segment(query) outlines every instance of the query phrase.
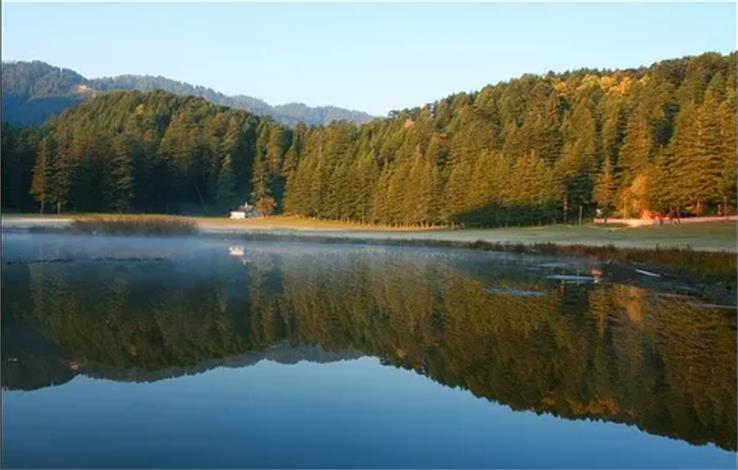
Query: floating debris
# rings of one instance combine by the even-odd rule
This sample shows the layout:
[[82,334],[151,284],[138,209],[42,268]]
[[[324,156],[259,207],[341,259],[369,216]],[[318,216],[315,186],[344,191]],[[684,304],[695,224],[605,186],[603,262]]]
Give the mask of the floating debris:
[[556,269],[557,268],[565,268],[570,266],[570,263],[562,262],[551,262],[549,263],[543,263],[539,265],[539,267],[544,268]]
[[734,310],[738,309],[738,306],[734,305],[722,305],[718,304],[700,303],[696,303],[690,302],[689,305],[695,308],[706,309],[725,309]]
[[663,276],[660,274],[644,270],[640,269],[635,269],[636,273],[641,274],[646,276],[659,278]]
[[562,281],[568,283],[598,283],[599,279],[591,276],[577,275],[565,275],[555,275],[547,276],[547,279],[556,280]]
[[491,287],[484,290],[488,293],[493,294],[511,295],[519,297],[542,297],[546,296],[546,292],[537,291],[533,291],[514,288],[499,288]]
[[690,296],[685,294],[671,293],[657,293],[655,294],[657,297],[678,298],[690,298]]

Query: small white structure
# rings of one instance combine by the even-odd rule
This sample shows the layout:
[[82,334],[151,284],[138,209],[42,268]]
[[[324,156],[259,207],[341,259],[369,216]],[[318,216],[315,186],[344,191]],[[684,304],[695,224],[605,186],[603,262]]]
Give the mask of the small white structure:
[[248,202],[244,202],[244,204],[231,211],[230,212],[230,219],[244,219],[248,217],[254,217],[258,216],[258,212],[254,206],[248,204]]

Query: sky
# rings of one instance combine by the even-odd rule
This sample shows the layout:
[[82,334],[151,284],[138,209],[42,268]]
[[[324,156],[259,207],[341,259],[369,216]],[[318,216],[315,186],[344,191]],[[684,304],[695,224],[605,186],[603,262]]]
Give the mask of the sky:
[[711,51],[726,53],[736,49],[736,7],[734,3],[566,4],[344,4],[263,4],[127,3],[28,4],[2,2],[2,60],[39,60],[74,70],[89,78],[126,74],[158,75],[208,87],[227,94],[246,94],[274,104],[296,101],[312,105],[333,105],[384,115],[391,110],[421,105],[460,91],[470,91],[528,73],[560,72],[578,68],[632,68],[662,60]]

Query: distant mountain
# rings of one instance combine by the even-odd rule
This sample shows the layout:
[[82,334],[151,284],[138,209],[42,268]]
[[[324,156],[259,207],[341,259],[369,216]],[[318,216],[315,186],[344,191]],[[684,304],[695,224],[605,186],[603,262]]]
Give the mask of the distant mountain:
[[273,106],[257,98],[243,95],[229,96],[206,87],[193,85],[159,76],[126,75],[89,79],[71,70],[52,66],[40,61],[24,62],[2,62],[2,119],[21,126],[41,124],[53,115],[57,115],[66,109],[90,98],[111,90],[131,90],[148,91],[161,90],[180,95],[190,95],[204,98],[216,104],[249,111],[257,115],[270,116],[280,123],[291,126],[301,123],[308,125],[325,125],[335,121],[344,120],[359,124],[370,121],[373,117],[367,113],[330,106],[311,107],[301,103],[290,103]]
[[87,80],[72,70],[54,67],[39,61],[2,63],[2,119],[18,125],[28,125],[39,124],[45,121],[52,115],[59,114],[66,109],[77,104],[86,98],[83,87]]

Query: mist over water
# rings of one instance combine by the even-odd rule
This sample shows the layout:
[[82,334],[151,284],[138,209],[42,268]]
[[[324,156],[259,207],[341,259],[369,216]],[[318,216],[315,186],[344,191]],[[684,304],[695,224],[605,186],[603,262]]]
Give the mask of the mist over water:
[[11,467],[450,467],[595,467],[734,467],[736,442],[736,311],[711,306],[676,284],[621,284],[600,275],[592,261],[459,250],[200,239],[127,238],[29,234],[3,234],[2,309],[3,465]]

